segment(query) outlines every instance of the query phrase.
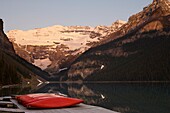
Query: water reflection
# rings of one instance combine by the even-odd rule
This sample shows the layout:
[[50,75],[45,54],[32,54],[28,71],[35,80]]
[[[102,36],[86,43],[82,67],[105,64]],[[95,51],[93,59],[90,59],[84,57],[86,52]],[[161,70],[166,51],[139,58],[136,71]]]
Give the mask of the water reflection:
[[24,87],[24,88],[20,86],[16,86],[14,87],[10,87],[0,88],[0,97],[6,96],[13,95],[25,94],[30,93],[31,89],[31,87]]
[[9,92],[6,91],[8,90],[3,90],[3,93],[9,94],[13,94],[17,91],[17,94],[22,93],[40,93],[45,92],[62,93],[72,97],[80,98],[84,100],[88,104],[90,104],[104,107],[112,110],[121,112],[122,113],[169,113],[170,107],[170,84],[157,83],[153,84],[146,83],[144,84],[113,84],[109,83],[105,84],[73,84],[75,83],[69,84],[64,84],[60,83],[62,84],[49,84],[40,87],[35,90],[36,89],[28,89],[30,88],[24,89],[20,89],[18,88],[9,90]]

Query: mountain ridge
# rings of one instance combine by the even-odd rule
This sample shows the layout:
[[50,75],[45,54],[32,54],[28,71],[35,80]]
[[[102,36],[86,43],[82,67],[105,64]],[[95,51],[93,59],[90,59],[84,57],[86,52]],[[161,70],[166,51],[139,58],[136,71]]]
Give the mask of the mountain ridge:
[[18,55],[26,60],[31,63],[50,73],[52,75],[59,73],[61,69],[62,70],[69,66],[72,61],[85,51],[91,47],[95,44],[101,41],[108,35],[113,32],[114,32],[121,26],[127,22],[119,20],[115,22],[110,26],[104,26],[100,25],[95,27],[85,26],[65,26],[57,25],[44,28],[38,28],[31,30],[24,31],[20,30],[12,30],[7,33],[8,36],[10,40],[13,44],[15,50]]
[[[111,33],[108,37],[109,38],[105,38],[105,40],[100,44],[98,45],[104,44],[110,41],[114,40],[127,34],[133,33],[135,29],[137,30],[142,26],[144,26],[141,24],[147,24],[151,22],[152,22],[149,26],[151,27],[147,27],[147,26],[140,31],[138,32],[143,32],[151,30],[157,30],[162,29],[163,25],[164,25],[163,22],[161,23],[158,21],[153,22],[154,18],[158,20],[158,18],[163,17],[162,15],[167,16],[170,14],[170,2],[167,0],[153,0],[153,2],[147,6],[143,8],[143,10],[138,13],[133,15],[129,17],[128,22],[120,27],[116,32]],[[164,21],[163,19],[162,21]],[[98,46],[97,44],[96,46]]]
[[40,82],[37,80],[41,80],[42,82],[46,81],[45,78],[46,80],[49,76],[47,73],[43,72],[35,66],[34,66],[18,56],[15,52],[12,44],[9,40],[6,34],[4,33],[3,28],[3,22],[1,18],[0,21],[0,57],[0,77],[0,85],[16,84],[29,85],[30,85],[30,82],[33,85],[37,84]]
[[[168,1],[168,6],[166,6],[165,1],[159,0],[159,4],[155,3],[156,1],[154,0],[153,3],[148,6],[141,12],[135,15],[130,17],[129,21],[124,25],[116,32],[110,35],[105,42],[90,49],[84,53],[79,57],[74,62],[69,69],[65,79],[72,81],[82,80],[83,81],[169,81],[169,68],[168,64],[169,60],[170,60],[168,56],[170,55],[169,50],[169,44],[168,46],[169,41],[170,34],[169,36],[170,30],[169,32],[170,26],[170,12],[166,8],[170,9],[170,5]],[[141,15],[145,15],[150,14],[145,17],[146,21],[141,21],[143,23],[136,25],[137,17],[141,17]],[[121,34],[124,29],[126,32],[125,34]],[[151,12],[151,10],[154,6],[155,10]],[[156,23],[157,27],[153,27]],[[131,26],[129,28],[124,26]],[[138,19],[141,20],[143,18]]]

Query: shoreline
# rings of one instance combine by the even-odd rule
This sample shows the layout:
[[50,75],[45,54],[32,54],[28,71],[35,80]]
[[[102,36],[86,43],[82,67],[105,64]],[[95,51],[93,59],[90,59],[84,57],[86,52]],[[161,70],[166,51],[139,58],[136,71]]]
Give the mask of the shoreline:
[[20,84],[13,84],[11,85],[4,85],[0,86],[0,89],[9,88],[11,88],[16,87],[22,85]]
[[94,83],[100,83],[98,84],[103,83],[170,83],[170,81],[48,81],[47,85],[48,84],[61,83],[69,83],[67,84],[71,83],[84,84],[89,83],[93,84]]

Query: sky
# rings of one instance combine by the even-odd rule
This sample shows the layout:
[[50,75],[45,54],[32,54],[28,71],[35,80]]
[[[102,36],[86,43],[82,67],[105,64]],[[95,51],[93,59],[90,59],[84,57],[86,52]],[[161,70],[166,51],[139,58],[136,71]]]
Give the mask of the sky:
[[14,29],[27,30],[36,28],[40,28],[49,26],[58,25],[70,26],[73,25],[92,26],[94,27],[98,25],[111,25],[114,21],[118,20],[122,20],[127,21],[129,17],[130,16],[140,11],[142,11],[143,7],[147,6],[148,4],[152,3],[153,0],[0,0],[0,16],[3,20],[5,25],[4,24],[5,31],[14,30]]

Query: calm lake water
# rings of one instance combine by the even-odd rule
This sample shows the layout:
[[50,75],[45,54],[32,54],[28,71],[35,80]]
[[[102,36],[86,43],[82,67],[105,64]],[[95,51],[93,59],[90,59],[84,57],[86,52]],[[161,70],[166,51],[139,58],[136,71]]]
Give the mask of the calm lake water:
[[40,93],[45,92],[45,93],[49,92],[56,93],[62,93],[72,97],[80,98],[84,100],[86,104],[94,105],[104,107],[110,109],[114,111],[118,111],[122,113],[170,113],[170,84],[166,83],[142,83],[138,84],[136,83],[130,84],[120,83],[101,83],[93,84],[95,83],[83,84],[62,84],[56,83],[58,84],[52,84],[42,85],[34,89],[30,87],[24,88],[24,89],[19,87],[7,88],[0,89],[0,96],[11,95],[19,94],[32,93]]

